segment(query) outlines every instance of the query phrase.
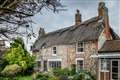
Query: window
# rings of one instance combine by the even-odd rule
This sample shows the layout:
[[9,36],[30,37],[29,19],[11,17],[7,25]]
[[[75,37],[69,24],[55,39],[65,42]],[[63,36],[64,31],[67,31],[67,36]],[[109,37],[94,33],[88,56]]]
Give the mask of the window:
[[61,68],[61,61],[49,61],[49,67],[52,68]]
[[77,47],[77,52],[84,52],[84,43],[82,42],[78,42]]
[[83,60],[77,60],[77,71],[84,69],[83,68],[83,64],[84,66]]
[[101,70],[104,71],[109,71],[110,61],[105,59],[101,59]]
[[40,67],[41,67],[41,61],[37,61],[37,66]]
[[56,47],[53,47],[53,54],[56,54],[57,52]]
[[118,67],[119,62],[118,64],[118,61],[112,61],[112,79],[114,80],[118,80],[119,71],[118,73],[119,70]]
[[34,68],[36,71],[40,71],[41,67],[41,61],[37,61]]

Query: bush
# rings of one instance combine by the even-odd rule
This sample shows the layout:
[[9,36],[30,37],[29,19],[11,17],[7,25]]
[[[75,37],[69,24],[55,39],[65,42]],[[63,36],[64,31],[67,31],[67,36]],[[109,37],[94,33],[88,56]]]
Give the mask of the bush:
[[66,68],[65,69],[61,69],[57,68],[59,69],[53,69],[53,75],[58,76],[64,75],[69,76],[70,74],[70,70]]
[[12,64],[14,65],[7,65],[3,70],[1,73],[3,76],[16,76],[20,71],[21,73],[22,68],[18,65],[16,64]]
[[95,80],[94,76],[92,76],[90,72],[85,70],[81,70],[74,76],[73,80]]
[[34,73],[32,77],[33,79],[34,80],[48,80],[50,77],[51,76],[45,73]]
[[59,80],[70,80],[67,78],[69,77],[65,75],[61,75],[57,78],[59,78]]
[[77,65],[73,64],[71,66],[71,72],[70,72],[72,76],[76,74],[76,66]]

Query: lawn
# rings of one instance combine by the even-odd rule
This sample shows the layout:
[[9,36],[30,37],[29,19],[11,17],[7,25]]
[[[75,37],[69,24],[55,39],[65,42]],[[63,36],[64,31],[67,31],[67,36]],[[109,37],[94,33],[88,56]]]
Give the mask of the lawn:
[[32,80],[32,76],[18,76],[20,77],[16,77],[16,80]]

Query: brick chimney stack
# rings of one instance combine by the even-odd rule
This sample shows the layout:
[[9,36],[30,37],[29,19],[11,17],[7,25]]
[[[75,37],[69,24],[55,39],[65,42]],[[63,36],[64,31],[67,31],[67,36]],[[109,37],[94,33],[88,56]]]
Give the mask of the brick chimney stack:
[[102,17],[104,21],[104,31],[106,39],[107,40],[111,40],[112,39],[110,31],[109,18],[108,12],[108,8],[106,7],[104,2],[100,2],[99,4],[98,11],[98,17]]
[[75,25],[76,25],[80,24],[82,20],[81,19],[81,15],[79,10],[77,8],[76,12],[77,12],[75,15]]

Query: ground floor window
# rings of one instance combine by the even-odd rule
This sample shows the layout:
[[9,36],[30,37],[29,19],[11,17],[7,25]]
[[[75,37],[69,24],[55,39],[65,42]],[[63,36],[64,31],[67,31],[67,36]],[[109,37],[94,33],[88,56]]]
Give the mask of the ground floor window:
[[106,59],[101,59],[101,71],[109,71],[110,69],[110,60]]
[[77,68],[77,71],[82,70],[84,67],[84,61],[82,60],[77,60],[77,66],[76,64]]
[[41,61],[37,61],[37,66],[40,67],[41,67]]
[[34,70],[35,69],[37,71],[39,71],[41,67],[41,61],[37,61],[35,64]]
[[118,70],[119,72],[118,65],[118,61],[112,61],[112,79],[114,80],[118,80],[118,74],[119,76],[118,72],[119,74]]
[[49,61],[49,67],[52,68],[61,68],[61,61]]

